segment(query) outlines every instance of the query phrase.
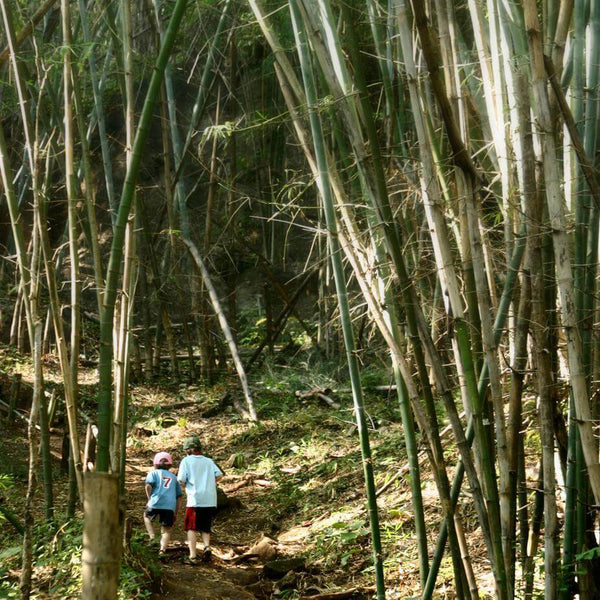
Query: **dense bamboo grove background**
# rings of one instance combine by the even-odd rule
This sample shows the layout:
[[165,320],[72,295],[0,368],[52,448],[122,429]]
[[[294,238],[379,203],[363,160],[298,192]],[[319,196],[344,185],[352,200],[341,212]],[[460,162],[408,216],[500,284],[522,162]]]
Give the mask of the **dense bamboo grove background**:
[[[600,501],[600,467],[597,438],[598,297],[600,1],[542,1],[268,0],[75,2],[2,0],[2,126],[0,130],[2,285],[14,287],[14,314],[2,324],[12,343],[31,351],[38,367],[34,408],[31,412],[31,463],[36,461],[39,416],[43,459],[47,454],[42,356],[52,344],[61,361],[73,459],[73,507],[84,483],[77,428],[79,355],[99,355],[99,472],[124,469],[129,376],[153,376],[164,340],[173,377],[180,377],[179,350],[200,353],[199,368],[187,376],[210,381],[226,355],[231,358],[245,394],[244,416],[258,419],[236,339],[240,275],[250,264],[261,265],[278,286],[276,272],[310,273],[319,302],[306,336],[328,356],[346,353],[363,453],[378,599],[385,596],[369,440],[363,414],[357,324],[367,309],[369,330],[394,373],[410,464],[423,599],[432,595],[443,552],[451,553],[457,598],[478,598],[478,582],[467,550],[459,492],[467,488],[498,598],[532,598],[534,579],[544,573],[545,598],[598,598],[596,508]],[[444,519],[441,533],[426,530],[416,440],[427,449]],[[451,424],[456,453],[443,446],[439,431]],[[86,341],[86,322],[100,322],[99,342]]]

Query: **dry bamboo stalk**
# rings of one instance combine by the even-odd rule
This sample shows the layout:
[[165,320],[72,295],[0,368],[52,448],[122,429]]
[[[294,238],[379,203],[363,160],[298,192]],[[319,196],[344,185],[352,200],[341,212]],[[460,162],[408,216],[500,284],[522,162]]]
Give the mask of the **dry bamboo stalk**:
[[560,187],[560,180],[554,140],[552,133],[554,129],[550,113],[546,84],[547,78],[544,65],[536,3],[532,0],[524,0],[524,12],[532,59],[532,75],[533,87],[536,100],[535,112],[542,146],[546,189],[546,200],[549,212],[556,261],[557,279],[561,302],[562,324],[566,335],[571,386],[577,413],[576,417],[581,437],[581,442],[592,490],[596,504],[600,504],[600,464],[598,460],[598,448],[593,430],[593,420],[582,361],[581,339],[578,327],[574,291],[570,243],[565,221],[564,200]]
[[183,239],[201,273],[203,282],[208,291],[211,302],[227,341],[242,388],[246,401],[248,411],[247,418],[252,421],[257,421],[258,419],[245,371],[237,349],[237,345],[229,327],[225,314],[222,310],[219,298],[203,260],[193,242],[186,238]]

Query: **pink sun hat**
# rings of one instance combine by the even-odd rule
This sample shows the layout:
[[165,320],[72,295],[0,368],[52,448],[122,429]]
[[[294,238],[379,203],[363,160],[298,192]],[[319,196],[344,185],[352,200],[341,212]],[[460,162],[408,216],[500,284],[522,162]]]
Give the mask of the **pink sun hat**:
[[169,465],[172,465],[172,459],[170,454],[166,452],[159,452],[154,456],[153,463],[155,466],[159,464],[161,460],[166,459]]

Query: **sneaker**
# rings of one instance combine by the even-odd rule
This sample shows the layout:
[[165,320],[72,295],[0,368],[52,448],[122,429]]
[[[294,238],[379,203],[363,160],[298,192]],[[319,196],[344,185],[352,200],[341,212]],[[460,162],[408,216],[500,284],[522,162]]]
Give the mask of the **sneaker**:
[[182,559],[182,563],[186,565],[190,565],[194,566],[198,564],[197,561],[197,560],[194,556],[194,558],[187,556]]
[[212,553],[210,547],[208,547],[208,546],[204,548],[202,557],[202,561],[206,563],[206,562],[210,562],[212,557]]
[[159,548],[158,555],[159,559],[165,559],[167,555],[166,550],[160,549]]

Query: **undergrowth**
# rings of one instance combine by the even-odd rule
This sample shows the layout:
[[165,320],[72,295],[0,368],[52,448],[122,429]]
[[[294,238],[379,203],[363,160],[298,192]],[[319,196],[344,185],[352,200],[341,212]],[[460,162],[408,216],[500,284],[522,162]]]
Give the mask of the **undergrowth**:
[[[81,598],[81,562],[83,522],[80,518],[62,523],[41,522],[34,527],[33,568],[33,592],[30,597],[34,600],[51,597],[66,600]],[[141,543],[140,536],[135,536],[131,541],[123,556],[118,596],[119,600],[144,600],[151,597],[151,587],[149,583],[159,574],[159,567],[154,557],[150,555],[146,544]],[[0,574],[0,598],[20,598],[18,577],[21,549],[20,545],[13,545],[5,548],[0,554],[1,563]]]

